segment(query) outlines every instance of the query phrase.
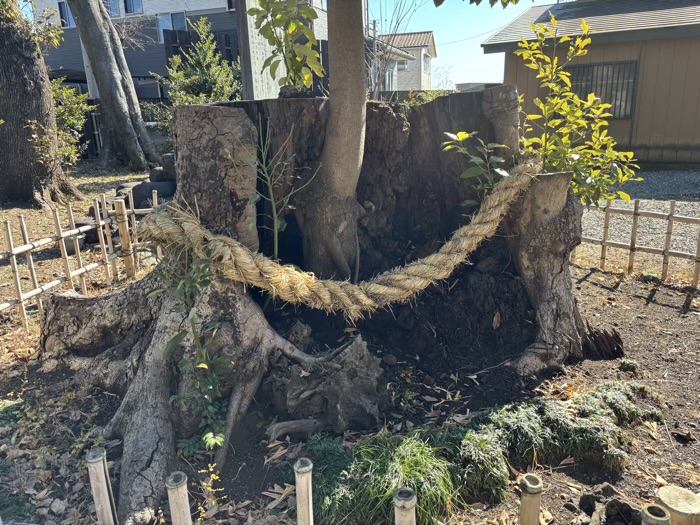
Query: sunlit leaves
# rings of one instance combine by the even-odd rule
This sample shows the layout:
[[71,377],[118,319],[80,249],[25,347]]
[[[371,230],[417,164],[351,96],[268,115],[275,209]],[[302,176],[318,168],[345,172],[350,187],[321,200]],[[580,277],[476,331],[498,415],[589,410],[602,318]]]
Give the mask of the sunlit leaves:
[[[536,39],[532,41],[521,40],[515,53],[523,59],[526,67],[536,71],[540,86],[548,94],[544,99],[536,98],[532,101],[538,112],[525,115],[522,141],[524,149],[541,157],[546,171],[573,171],[573,190],[586,205],[597,205],[603,199],[629,199],[629,195],[618,189],[629,181],[637,180],[633,152],[620,152],[616,150],[617,143],[608,133],[611,104],[605,103],[594,93],[587,94],[583,99],[574,93],[570,73],[565,69],[571,61],[588,53],[587,47],[591,42],[589,25],[583,21],[581,28],[582,35],[575,38],[567,36],[556,39],[557,20],[552,16],[550,21],[552,28],[541,24],[533,27]],[[560,60],[564,53],[557,47],[562,44],[567,44],[564,60]]]
[[[294,0],[258,0],[258,7],[249,9],[246,14],[255,18],[255,26],[261,36],[266,39],[272,48],[272,54],[263,64],[262,71],[268,69],[272,78],[277,79],[280,86],[296,86],[308,88],[312,87],[314,74],[318,77],[325,77],[325,72],[320,60],[320,55],[315,49],[318,43],[310,25],[318,16],[314,8],[307,4],[300,5]],[[280,65],[284,65],[284,74],[278,77]]]

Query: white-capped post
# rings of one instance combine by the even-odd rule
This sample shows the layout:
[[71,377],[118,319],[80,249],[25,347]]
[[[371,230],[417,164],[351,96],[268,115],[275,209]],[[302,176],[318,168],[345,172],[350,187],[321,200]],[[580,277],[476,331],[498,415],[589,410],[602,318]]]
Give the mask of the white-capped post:
[[98,525],[118,525],[117,513],[108,472],[106,457],[106,452],[104,448],[97,448],[87,453],[86,458],[88,471],[91,488],[97,516]]
[[417,498],[414,491],[409,488],[399,488],[394,497],[395,519],[395,525],[416,525],[416,510]]
[[642,511],[642,525],[670,525],[671,521],[671,517],[667,510],[658,504],[647,504]]
[[520,480],[519,485],[521,492],[520,519],[520,525],[539,525],[539,518],[541,502],[541,495],[543,487],[543,483],[539,476],[532,474],[526,474]]
[[312,476],[313,468],[313,464],[311,460],[307,458],[299,458],[294,465],[297,503],[297,525],[313,525]]
[[189,498],[187,488],[187,478],[186,474],[180,471],[175,471],[168,476],[166,483],[171,516],[172,525],[192,525],[192,520],[190,510]]

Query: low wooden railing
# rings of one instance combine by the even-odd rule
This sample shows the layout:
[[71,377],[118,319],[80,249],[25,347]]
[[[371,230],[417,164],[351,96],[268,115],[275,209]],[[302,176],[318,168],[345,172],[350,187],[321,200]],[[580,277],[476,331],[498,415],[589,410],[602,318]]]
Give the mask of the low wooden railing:
[[[36,301],[39,312],[43,313],[42,295],[64,284],[68,290],[75,290],[75,280],[77,279],[83,296],[88,294],[86,275],[97,268],[104,267],[107,286],[111,286],[114,280],[118,279],[117,260],[123,259],[126,277],[131,278],[137,274],[139,261],[135,250],[147,247],[143,243],[139,243],[136,237],[136,216],[151,213],[158,205],[157,191],[153,191],[152,198],[153,208],[134,209],[134,198],[130,190],[128,209],[124,200],[120,199],[113,201],[111,209],[104,195],[93,201],[94,217],[96,223],[76,228],[72,204],[68,204],[66,209],[70,228],[64,231],[58,207],[52,210],[55,234],[35,241],[30,240],[24,216],[20,214],[18,218],[22,241],[22,245],[16,245],[13,238],[11,221],[5,221],[4,228],[7,246],[7,251],[0,251],[0,261],[9,260],[14,288],[14,298],[0,301],[0,311],[16,307],[24,329],[28,329],[26,302]],[[58,244],[63,265],[64,275],[42,285],[38,280],[32,252],[53,244]],[[85,265],[79,242],[79,235],[96,229],[100,251],[100,260]],[[25,256],[26,263],[33,288],[27,291],[22,290],[20,267],[18,259],[21,254]],[[75,265],[76,269],[71,269],[71,258],[66,247],[67,238],[72,238]],[[120,239],[120,249],[116,250],[111,237],[115,227]]]
[[[681,252],[671,249],[673,239],[674,223],[692,224],[700,226],[700,218],[679,215],[675,215],[676,201],[670,201],[669,213],[640,210],[640,201],[635,199],[633,209],[613,208],[608,201],[604,208],[596,210],[604,214],[603,230],[601,239],[582,237],[582,242],[601,246],[599,266],[601,270],[606,270],[607,251],[609,247],[627,250],[628,254],[627,274],[633,273],[635,264],[635,256],[636,252],[658,255],[662,255],[661,279],[665,280],[668,276],[670,259],[674,258],[684,260],[694,261],[694,269],[691,284],[696,288],[700,280],[700,227],[698,231],[696,253]],[[666,221],[667,225],[664,240],[664,248],[644,246],[637,243],[638,226],[640,217]],[[618,242],[609,240],[610,228],[610,218],[614,214],[632,217],[632,227],[629,243]]]

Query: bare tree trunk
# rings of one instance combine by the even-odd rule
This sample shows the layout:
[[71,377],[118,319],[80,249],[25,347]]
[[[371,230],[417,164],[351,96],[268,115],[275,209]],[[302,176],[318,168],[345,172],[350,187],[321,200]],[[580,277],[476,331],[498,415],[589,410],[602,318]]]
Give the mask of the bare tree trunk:
[[321,276],[336,276],[349,279],[358,256],[357,229],[360,207],[356,199],[356,190],[363,158],[366,116],[366,73],[365,69],[362,6],[361,0],[332,0],[328,6],[329,44],[329,61],[343,66],[333,69],[330,90],[330,112],[325,141],[320,160],[320,170],[318,176],[301,197],[303,201],[302,211],[298,216],[303,235],[305,267]]
[[[80,196],[79,192],[69,183],[64,174],[57,153],[56,122],[49,78],[42,54],[30,24],[24,17],[17,0],[0,0],[0,120],[5,120],[0,126],[0,199],[44,204],[52,200],[59,200],[63,194]],[[39,142],[33,136],[35,132],[39,137]],[[41,156],[36,147],[41,147]]]
[[101,0],[69,0],[68,2],[87,53],[100,94],[100,106],[109,131],[109,139],[114,147],[114,151],[122,163],[135,170],[144,171],[148,166],[148,162],[158,163],[159,159],[145,126],[141,113],[132,78],[124,55],[120,37],[113,24],[106,8]]

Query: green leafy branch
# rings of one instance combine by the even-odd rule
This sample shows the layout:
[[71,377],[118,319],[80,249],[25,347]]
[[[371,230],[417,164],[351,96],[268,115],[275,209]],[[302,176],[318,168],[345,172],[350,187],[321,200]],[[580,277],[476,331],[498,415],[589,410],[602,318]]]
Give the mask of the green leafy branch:
[[313,74],[321,78],[326,75],[320,60],[320,54],[314,49],[317,45],[317,40],[311,27],[312,21],[319,17],[314,8],[307,3],[294,0],[258,0],[258,7],[249,9],[246,14],[255,18],[255,27],[272,48],[272,54],[263,62],[262,71],[269,69],[271,77],[276,80],[280,66],[284,67],[285,74],[278,79],[279,86],[295,86],[309,88],[313,85]]
[[[443,143],[443,151],[456,151],[469,157],[472,166],[467,169],[461,174],[460,178],[475,181],[474,186],[481,200],[465,200],[460,204],[464,207],[476,207],[493,188],[499,180],[510,175],[503,168],[507,160],[495,154],[497,149],[507,149],[506,145],[495,143],[486,143],[480,138],[476,137],[477,132],[467,132],[461,131],[456,134],[444,133],[451,140]],[[474,154],[466,147],[466,142],[472,139],[476,139],[477,145],[473,148],[478,152],[478,156]]]

